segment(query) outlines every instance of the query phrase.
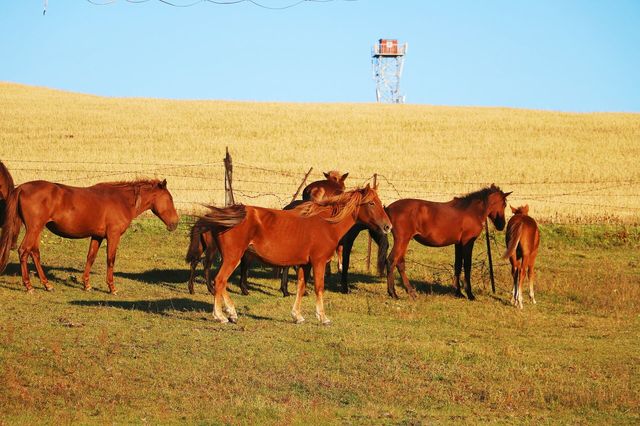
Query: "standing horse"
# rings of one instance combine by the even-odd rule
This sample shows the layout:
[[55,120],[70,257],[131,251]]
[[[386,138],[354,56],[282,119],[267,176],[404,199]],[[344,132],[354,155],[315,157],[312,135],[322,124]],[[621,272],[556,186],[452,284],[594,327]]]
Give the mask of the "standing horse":
[[[316,299],[316,315],[322,324],[331,323],[325,314],[323,300],[325,267],[341,237],[359,220],[389,233],[391,225],[375,190],[368,186],[362,189],[358,189],[314,203],[307,203],[304,208],[286,211],[239,205],[218,209],[212,207],[209,214],[203,218],[209,225],[214,234],[223,260],[215,278],[214,318],[220,322],[237,321],[237,312],[226,290],[227,280],[237,265],[245,251],[249,250],[266,263],[282,266],[299,265],[309,265],[313,268]],[[298,281],[297,295],[291,313],[297,324],[305,321],[300,312],[301,300],[305,287],[305,267],[297,269]],[[229,318],[223,314],[222,306],[223,300]]]
[[536,303],[534,295],[534,280],[535,276],[534,265],[537,254],[540,241],[540,234],[536,221],[528,215],[529,206],[525,205],[517,208],[510,207],[514,215],[510,219],[507,225],[505,238],[507,248],[503,258],[509,258],[513,280],[513,293],[511,303],[523,309],[522,287],[525,275],[527,275],[529,282],[529,295],[533,304]]
[[345,191],[345,181],[349,173],[342,174],[338,171],[324,172],[325,180],[315,181],[307,185],[303,190],[302,199],[308,201],[319,198],[318,194],[314,194],[321,189],[325,192],[319,197],[328,197],[340,194]]
[[471,274],[472,252],[475,240],[482,231],[487,217],[491,219],[496,229],[503,230],[505,225],[504,211],[506,207],[506,198],[511,192],[505,193],[493,184],[491,186],[447,202],[436,202],[414,199],[401,199],[388,206],[387,211],[393,225],[394,244],[387,262],[387,283],[389,295],[396,298],[393,273],[396,266],[401,276],[403,285],[409,294],[415,299],[416,294],[406,275],[405,256],[410,240],[414,239],[424,245],[432,247],[441,247],[455,244],[455,268],[454,283],[457,296],[462,297],[460,282],[460,275],[463,266],[465,273],[465,290],[469,301],[474,299],[471,288]]
[[10,194],[14,188],[14,183],[11,175],[5,165],[0,161],[0,227],[2,227],[5,219],[6,204]]
[[86,264],[83,276],[84,290],[90,289],[89,278],[90,270],[103,239],[107,239],[107,276],[106,281],[111,293],[116,295],[116,289],[113,283],[113,271],[118,243],[134,218],[149,209],[162,220],[170,231],[176,230],[179,218],[173,203],[172,197],[166,186],[166,180],[140,180],[131,182],[100,183],[90,187],[82,188],[44,181],[34,181],[21,184],[11,194],[8,201],[6,223],[0,236],[0,274],[4,271],[7,264],[12,241],[19,232],[21,223],[25,225],[26,233],[19,249],[19,256],[23,282],[28,292],[32,292],[33,288],[30,282],[27,263],[29,255],[35,264],[39,278],[46,289],[50,291],[54,288],[48,282],[40,262],[40,234],[45,226],[56,235],[67,238],[91,238]]

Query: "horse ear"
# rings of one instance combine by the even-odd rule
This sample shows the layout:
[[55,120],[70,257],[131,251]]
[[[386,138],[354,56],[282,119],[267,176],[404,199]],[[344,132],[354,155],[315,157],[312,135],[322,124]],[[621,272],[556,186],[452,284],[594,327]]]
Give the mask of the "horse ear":
[[330,176],[328,173],[325,172],[323,172],[323,174],[327,180],[328,178],[329,180]]
[[167,185],[167,182],[165,178],[163,181],[161,181],[158,185],[160,189],[165,189]]
[[523,214],[528,215],[529,209],[529,205],[527,204],[523,206],[522,209]]
[[369,191],[371,188],[370,184],[368,182],[365,188],[364,187],[365,191]]
[[508,197],[511,193],[512,194],[513,191],[509,191],[511,192],[504,193],[504,198]]
[[514,208],[513,206],[509,205],[510,208],[512,212],[513,213],[515,214],[516,213],[518,209]]
[[345,181],[349,174],[348,172],[344,174],[343,174],[341,178],[340,177],[340,182],[344,182]]

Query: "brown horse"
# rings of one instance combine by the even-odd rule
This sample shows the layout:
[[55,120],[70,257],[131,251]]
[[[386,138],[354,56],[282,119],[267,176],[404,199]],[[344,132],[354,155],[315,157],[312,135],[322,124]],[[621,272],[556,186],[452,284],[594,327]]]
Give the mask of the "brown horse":
[[[308,203],[303,208],[286,211],[239,205],[218,209],[213,207],[207,216],[203,217],[213,232],[223,260],[215,278],[214,318],[220,322],[237,321],[237,312],[226,290],[227,280],[237,265],[245,251],[250,250],[255,256],[269,264],[282,266],[299,265],[310,265],[314,269],[316,301],[316,315],[322,324],[329,324],[329,319],[325,316],[323,300],[325,267],[340,239],[358,220],[378,227],[385,232],[390,232],[391,224],[378,197],[376,189],[368,186],[362,189],[358,189],[314,203]],[[292,315],[297,324],[305,321],[300,312],[301,298],[305,288],[305,268],[298,268],[298,287],[297,296],[292,309]],[[222,306],[223,300],[229,317],[223,314]]]
[[[307,185],[303,190],[302,199],[306,201],[337,195],[345,191],[345,181],[349,173],[342,174],[338,171],[334,171],[324,172],[325,180],[315,181]],[[323,191],[322,195],[316,194],[316,192],[321,190]]]
[[83,279],[85,291],[90,289],[89,280],[90,270],[103,239],[107,239],[107,284],[112,294],[117,293],[113,281],[113,270],[117,247],[122,235],[130,225],[132,219],[149,209],[162,220],[170,231],[174,230],[177,226],[179,218],[174,206],[172,197],[166,187],[166,180],[139,180],[130,182],[101,183],[87,188],[75,187],[44,181],[34,181],[21,184],[10,195],[7,206],[7,218],[0,237],[0,274],[4,271],[7,264],[12,241],[20,230],[21,222],[25,225],[26,233],[19,249],[19,256],[23,283],[29,293],[33,291],[29,277],[27,262],[30,255],[35,265],[40,280],[47,290],[52,290],[40,263],[39,236],[45,226],[56,235],[67,238],[91,238]]
[[485,222],[488,216],[498,230],[503,230],[505,225],[504,211],[506,206],[506,198],[511,192],[505,193],[493,184],[491,186],[447,202],[436,202],[414,199],[401,199],[388,206],[387,211],[393,225],[394,244],[387,261],[387,282],[389,295],[397,299],[394,284],[394,267],[398,269],[405,289],[415,299],[416,294],[407,277],[406,272],[405,256],[409,242],[413,239],[424,245],[432,247],[441,247],[455,244],[455,268],[454,283],[457,296],[461,297],[460,276],[463,265],[465,271],[466,293],[469,300],[475,299],[471,289],[471,274],[472,252],[475,240],[482,231]]
[[14,183],[11,175],[5,165],[0,161],[0,227],[2,227],[5,219],[6,203],[9,197],[9,194],[13,191],[14,187]]
[[529,282],[529,295],[533,304],[537,303],[534,296],[534,281],[535,275],[534,266],[540,241],[540,233],[536,221],[528,215],[529,210],[529,206],[525,205],[517,208],[510,207],[514,214],[510,219],[507,225],[506,232],[506,244],[507,248],[503,258],[509,258],[511,265],[511,271],[513,279],[513,293],[511,303],[523,309],[522,287],[525,275],[527,275]]

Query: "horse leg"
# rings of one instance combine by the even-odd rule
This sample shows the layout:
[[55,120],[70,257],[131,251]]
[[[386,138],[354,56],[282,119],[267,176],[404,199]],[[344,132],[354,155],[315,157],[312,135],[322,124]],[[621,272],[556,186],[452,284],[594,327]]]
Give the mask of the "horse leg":
[[290,294],[288,290],[288,282],[289,266],[286,266],[281,268],[281,284],[280,289],[283,295],[283,297],[288,297]]
[[32,226],[30,227],[26,227],[26,233],[19,247],[18,251],[21,269],[22,280],[27,292],[32,294],[33,290],[30,280],[28,268],[28,259],[37,240],[38,240],[42,227],[36,227]]
[[214,261],[215,253],[216,255],[217,250],[214,250],[211,246],[207,246],[203,263],[204,275],[205,282],[208,290],[210,294],[214,295],[214,288],[212,284],[211,271],[211,267]]
[[35,242],[35,243],[31,251],[31,257],[33,261],[37,271],[39,279],[47,291],[53,291],[53,287],[49,284],[45,274],[42,267],[40,260],[40,252],[39,248],[40,242],[38,237]]
[[199,262],[199,260],[192,260],[190,263],[190,273],[188,283],[188,290],[190,294],[194,294],[195,293],[194,288],[194,282],[196,269]]
[[[90,271],[93,264],[96,258],[98,251],[103,239],[102,238],[92,237],[90,243],[84,272],[82,277],[85,291],[90,290],[91,286],[89,281],[90,277]],[[190,285],[192,286],[191,280]]]
[[401,239],[398,235],[398,239],[396,239],[394,234],[394,245],[388,258],[387,284],[388,288],[388,292],[389,296],[397,299],[398,297],[395,290],[394,275],[394,270],[398,264],[401,258],[403,258],[406,253],[409,242],[409,240]]
[[[227,283],[229,278],[237,266],[242,256],[242,252],[236,253],[224,253],[222,263],[216,275],[214,282],[214,298],[213,315],[215,320],[224,323],[231,321],[233,322],[237,321],[237,314],[234,306],[227,292]],[[226,317],[223,312],[223,300],[225,305],[225,309],[229,314],[229,318]]]
[[345,294],[349,292],[348,279],[348,272],[350,265],[350,256],[355,239],[357,237],[359,230],[355,231],[353,227],[342,239],[342,255],[341,282],[341,291]]
[[299,267],[297,270],[297,288],[296,297],[291,313],[292,317],[297,324],[302,324],[305,320],[301,313],[301,303],[304,292],[306,287],[305,278],[305,268]]
[[314,285],[316,296],[316,318],[320,321],[322,325],[328,325],[331,321],[327,317],[324,310],[323,296],[324,290],[324,276],[326,265],[326,261],[322,261],[313,263],[313,268],[315,280],[314,281]]
[[114,284],[114,267],[116,256],[117,247],[119,243],[121,237],[121,233],[112,233],[111,235],[107,235],[107,274],[106,281],[109,288],[111,294],[116,295],[117,291]]
[[405,258],[403,255],[399,260],[397,264],[397,269],[401,277],[403,285],[405,289],[412,299],[416,299],[417,295],[415,290],[411,284],[407,276],[406,271],[406,265]]
[[511,264],[511,272],[513,284],[513,288],[511,302],[512,305],[516,305],[517,295],[518,272],[518,260],[515,254],[512,254],[509,259]]
[[457,297],[464,297],[461,291],[460,281],[460,277],[462,269],[463,259],[463,248],[461,244],[455,244],[454,272],[453,284],[456,290],[454,295]]
[[465,276],[465,291],[467,295],[468,300],[475,300],[475,296],[473,294],[471,288],[471,276],[472,256],[472,252],[475,240],[470,240],[463,248],[463,264]]
[[343,245],[341,244],[340,243],[336,249],[337,265],[337,269],[338,273],[341,273],[343,269],[343,265],[342,261],[343,257]]
[[529,260],[529,256],[523,254],[520,267],[518,279],[518,289],[517,306],[521,309],[523,309],[523,303],[522,288],[527,270]]
[[251,261],[245,253],[241,258],[240,267],[241,271],[240,276],[240,287],[242,295],[247,295],[249,294],[247,282],[248,280],[248,271]]
[[534,266],[535,260],[537,253],[535,252],[531,254],[531,256],[530,261],[528,269],[529,291],[529,295],[531,300],[533,304],[537,304],[536,303],[534,292],[534,285],[535,273]]

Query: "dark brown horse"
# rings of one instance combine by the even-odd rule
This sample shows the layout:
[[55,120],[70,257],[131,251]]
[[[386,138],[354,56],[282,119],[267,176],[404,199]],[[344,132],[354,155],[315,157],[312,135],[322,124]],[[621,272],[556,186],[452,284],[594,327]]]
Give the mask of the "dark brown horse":
[[[322,324],[329,324],[329,319],[325,316],[323,300],[325,267],[340,239],[358,220],[378,227],[385,232],[389,232],[391,225],[379,199],[375,188],[368,187],[351,191],[314,203],[308,203],[303,208],[286,211],[239,205],[220,209],[213,208],[205,218],[214,234],[223,260],[215,279],[214,318],[220,322],[237,321],[237,312],[226,290],[227,280],[240,261],[245,251],[250,250],[255,256],[269,264],[282,266],[299,265],[310,265],[314,269],[316,301],[316,315]],[[297,324],[305,321],[300,312],[301,298],[305,288],[305,268],[298,268],[298,287],[297,296],[292,311],[292,315]],[[222,305],[223,301],[229,318],[223,314]]]
[[416,294],[406,275],[405,255],[410,241],[414,239],[424,245],[432,247],[441,247],[455,244],[454,284],[456,289],[456,295],[461,297],[460,276],[463,266],[465,273],[465,291],[469,300],[473,300],[474,296],[471,289],[471,274],[472,252],[475,240],[482,231],[487,217],[492,221],[497,230],[503,230],[505,225],[504,211],[506,206],[506,198],[511,192],[505,193],[493,184],[491,186],[447,202],[436,202],[414,199],[401,199],[388,206],[387,211],[393,225],[394,244],[387,262],[387,282],[389,295],[396,298],[393,273],[396,266],[401,276],[403,285],[409,294],[415,298]]
[[2,227],[5,219],[6,203],[9,197],[9,194],[13,191],[14,187],[14,183],[11,175],[5,165],[0,161],[0,227]]
[[534,281],[535,275],[534,266],[540,241],[540,233],[536,221],[528,215],[529,210],[529,206],[525,205],[518,208],[510,207],[514,214],[510,219],[507,225],[505,238],[507,248],[503,258],[509,258],[513,280],[513,293],[511,303],[523,309],[522,287],[525,275],[527,275],[529,282],[529,295],[533,304],[536,303],[534,295]]
[[91,238],[83,279],[85,291],[90,289],[89,280],[90,270],[103,239],[107,239],[107,284],[111,293],[115,294],[116,290],[113,281],[113,270],[118,243],[133,219],[146,210],[150,210],[163,221],[170,231],[174,230],[177,226],[179,218],[174,206],[172,197],[166,186],[166,180],[139,180],[130,182],[101,183],[87,188],[75,187],[44,181],[34,181],[21,184],[10,195],[7,206],[7,220],[0,236],[0,274],[4,271],[7,264],[12,241],[24,222],[26,233],[18,249],[23,282],[28,292],[34,291],[29,278],[27,262],[30,255],[35,265],[40,280],[47,290],[53,290],[46,277],[40,262],[40,234],[45,226],[56,235],[67,238]]

